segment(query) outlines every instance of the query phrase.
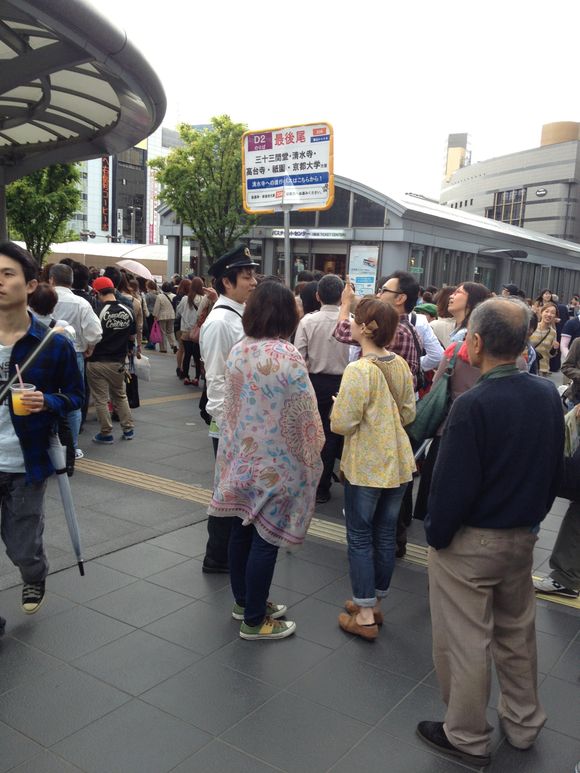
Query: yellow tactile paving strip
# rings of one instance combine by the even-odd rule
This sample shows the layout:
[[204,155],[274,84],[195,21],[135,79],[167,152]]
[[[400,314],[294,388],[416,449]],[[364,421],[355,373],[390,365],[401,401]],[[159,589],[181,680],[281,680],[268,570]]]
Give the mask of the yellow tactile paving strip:
[[[345,526],[313,517],[309,530],[310,535],[323,539],[345,545],[347,544]],[[427,547],[408,543],[405,559],[409,562],[424,566],[427,566]]]
[[[536,598],[556,603],[565,606],[574,608],[580,610],[580,598],[573,599],[569,598],[565,598],[560,596],[549,594],[536,593]],[[542,579],[538,576],[534,575],[534,579]]]
[[[163,396],[154,398],[150,398],[140,399],[140,405],[152,405],[168,403],[176,401],[183,401],[197,399],[201,396],[201,392],[199,389],[195,389],[183,394]],[[88,411],[95,411],[94,405],[90,405]]]
[[[309,530],[309,534],[316,537],[344,545],[347,544],[345,526],[317,518],[313,518]],[[427,547],[411,543],[407,543],[407,550],[404,561],[423,566],[427,566]],[[537,593],[537,598],[577,609],[580,609],[580,598],[575,599],[565,598],[560,596]],[[535,580],[540,578],[534,576]]]
[[[212,492],[199,486],[177,482],[169,479],[101,462],[86,459],[76,460],[75,467],[78,471],[160,494],[205,505],[209,504]],[[343,545],[347,545],[345,525],[313,517],[308,532],[311,536]],[[405,560],[411,563],[423,566],[427,566],[427,547],[408,542]],[[580,599],[569,599],[557,596],[537,593],[537,598],[580,610]],[[163,402],[173,399],[190,399],[190,395],[181,396],[170,398],[154,398],[153,402]]]
[[78,471],[160,494],[205,505],[209,504],[212,492],[201,487],[190,484],[182,483],[158,476],[96,461],[86,459],[76,460],[75,467]]
[[176,401],[182,401],[197,398],[201,395],[201,391],[197,390],[196,391],[192,391],[185,394],[165,396],[153,398],[140,399],[140,405],[150,405],[161,404]]

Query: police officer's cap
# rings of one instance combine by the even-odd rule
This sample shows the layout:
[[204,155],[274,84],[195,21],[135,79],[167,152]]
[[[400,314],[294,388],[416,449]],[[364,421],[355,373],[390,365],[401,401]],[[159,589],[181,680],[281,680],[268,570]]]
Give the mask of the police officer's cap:
[[213,263],[207,272],[216,279],[220,278],[228,271],[232,269],[253,268],[258,266],[250,252],[249,248],[244,245],[239,245],[226,253]]

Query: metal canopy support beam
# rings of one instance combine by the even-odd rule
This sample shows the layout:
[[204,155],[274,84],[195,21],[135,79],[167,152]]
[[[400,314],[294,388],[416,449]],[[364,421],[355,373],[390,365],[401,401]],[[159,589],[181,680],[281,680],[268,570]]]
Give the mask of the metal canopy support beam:
[[9,67],[3,67],[0,71],[0,94],[20,86],[24,83],[39,79],[59,70],[90,61],[88,54],[75,46],[60,42],[56,42],[50,45],[34,50],[30,50],[17,58],[17,66]]

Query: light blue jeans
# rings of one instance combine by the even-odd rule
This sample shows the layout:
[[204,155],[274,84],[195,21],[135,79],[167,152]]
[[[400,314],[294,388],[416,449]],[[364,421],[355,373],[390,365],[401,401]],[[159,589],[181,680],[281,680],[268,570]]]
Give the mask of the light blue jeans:
[[397,520],[407,483],[396,488],[386,489],[353,485],[345,480],[345,513],[350,573],[354,602],[361,607],[374,607],[378,599],[384,598],[387,594],[395,564]]
[[[82,419],[82,409],[78,409],[68,413],[67,417],[72,437],[72,441],[75,449],[78,448],[78,440]],[[85,364],[85,359],[83,353],[79,352],[76,352],[76,359],[84,384]]]

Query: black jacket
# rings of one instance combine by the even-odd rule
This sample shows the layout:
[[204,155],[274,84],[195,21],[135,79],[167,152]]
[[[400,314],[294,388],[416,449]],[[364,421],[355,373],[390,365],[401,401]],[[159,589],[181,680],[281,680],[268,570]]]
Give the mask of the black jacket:
[[425,524],[428,544],[438,549],[448,547],[458,529],[464,526],[495,529],[538,526],[548,512],[557,493],[562,468],[564,443],[564,420],[561,400],[553,384],[547,380],[527,373],[519,373],[497,378],[482,380],[454,402],[441,443],[434,471]]

